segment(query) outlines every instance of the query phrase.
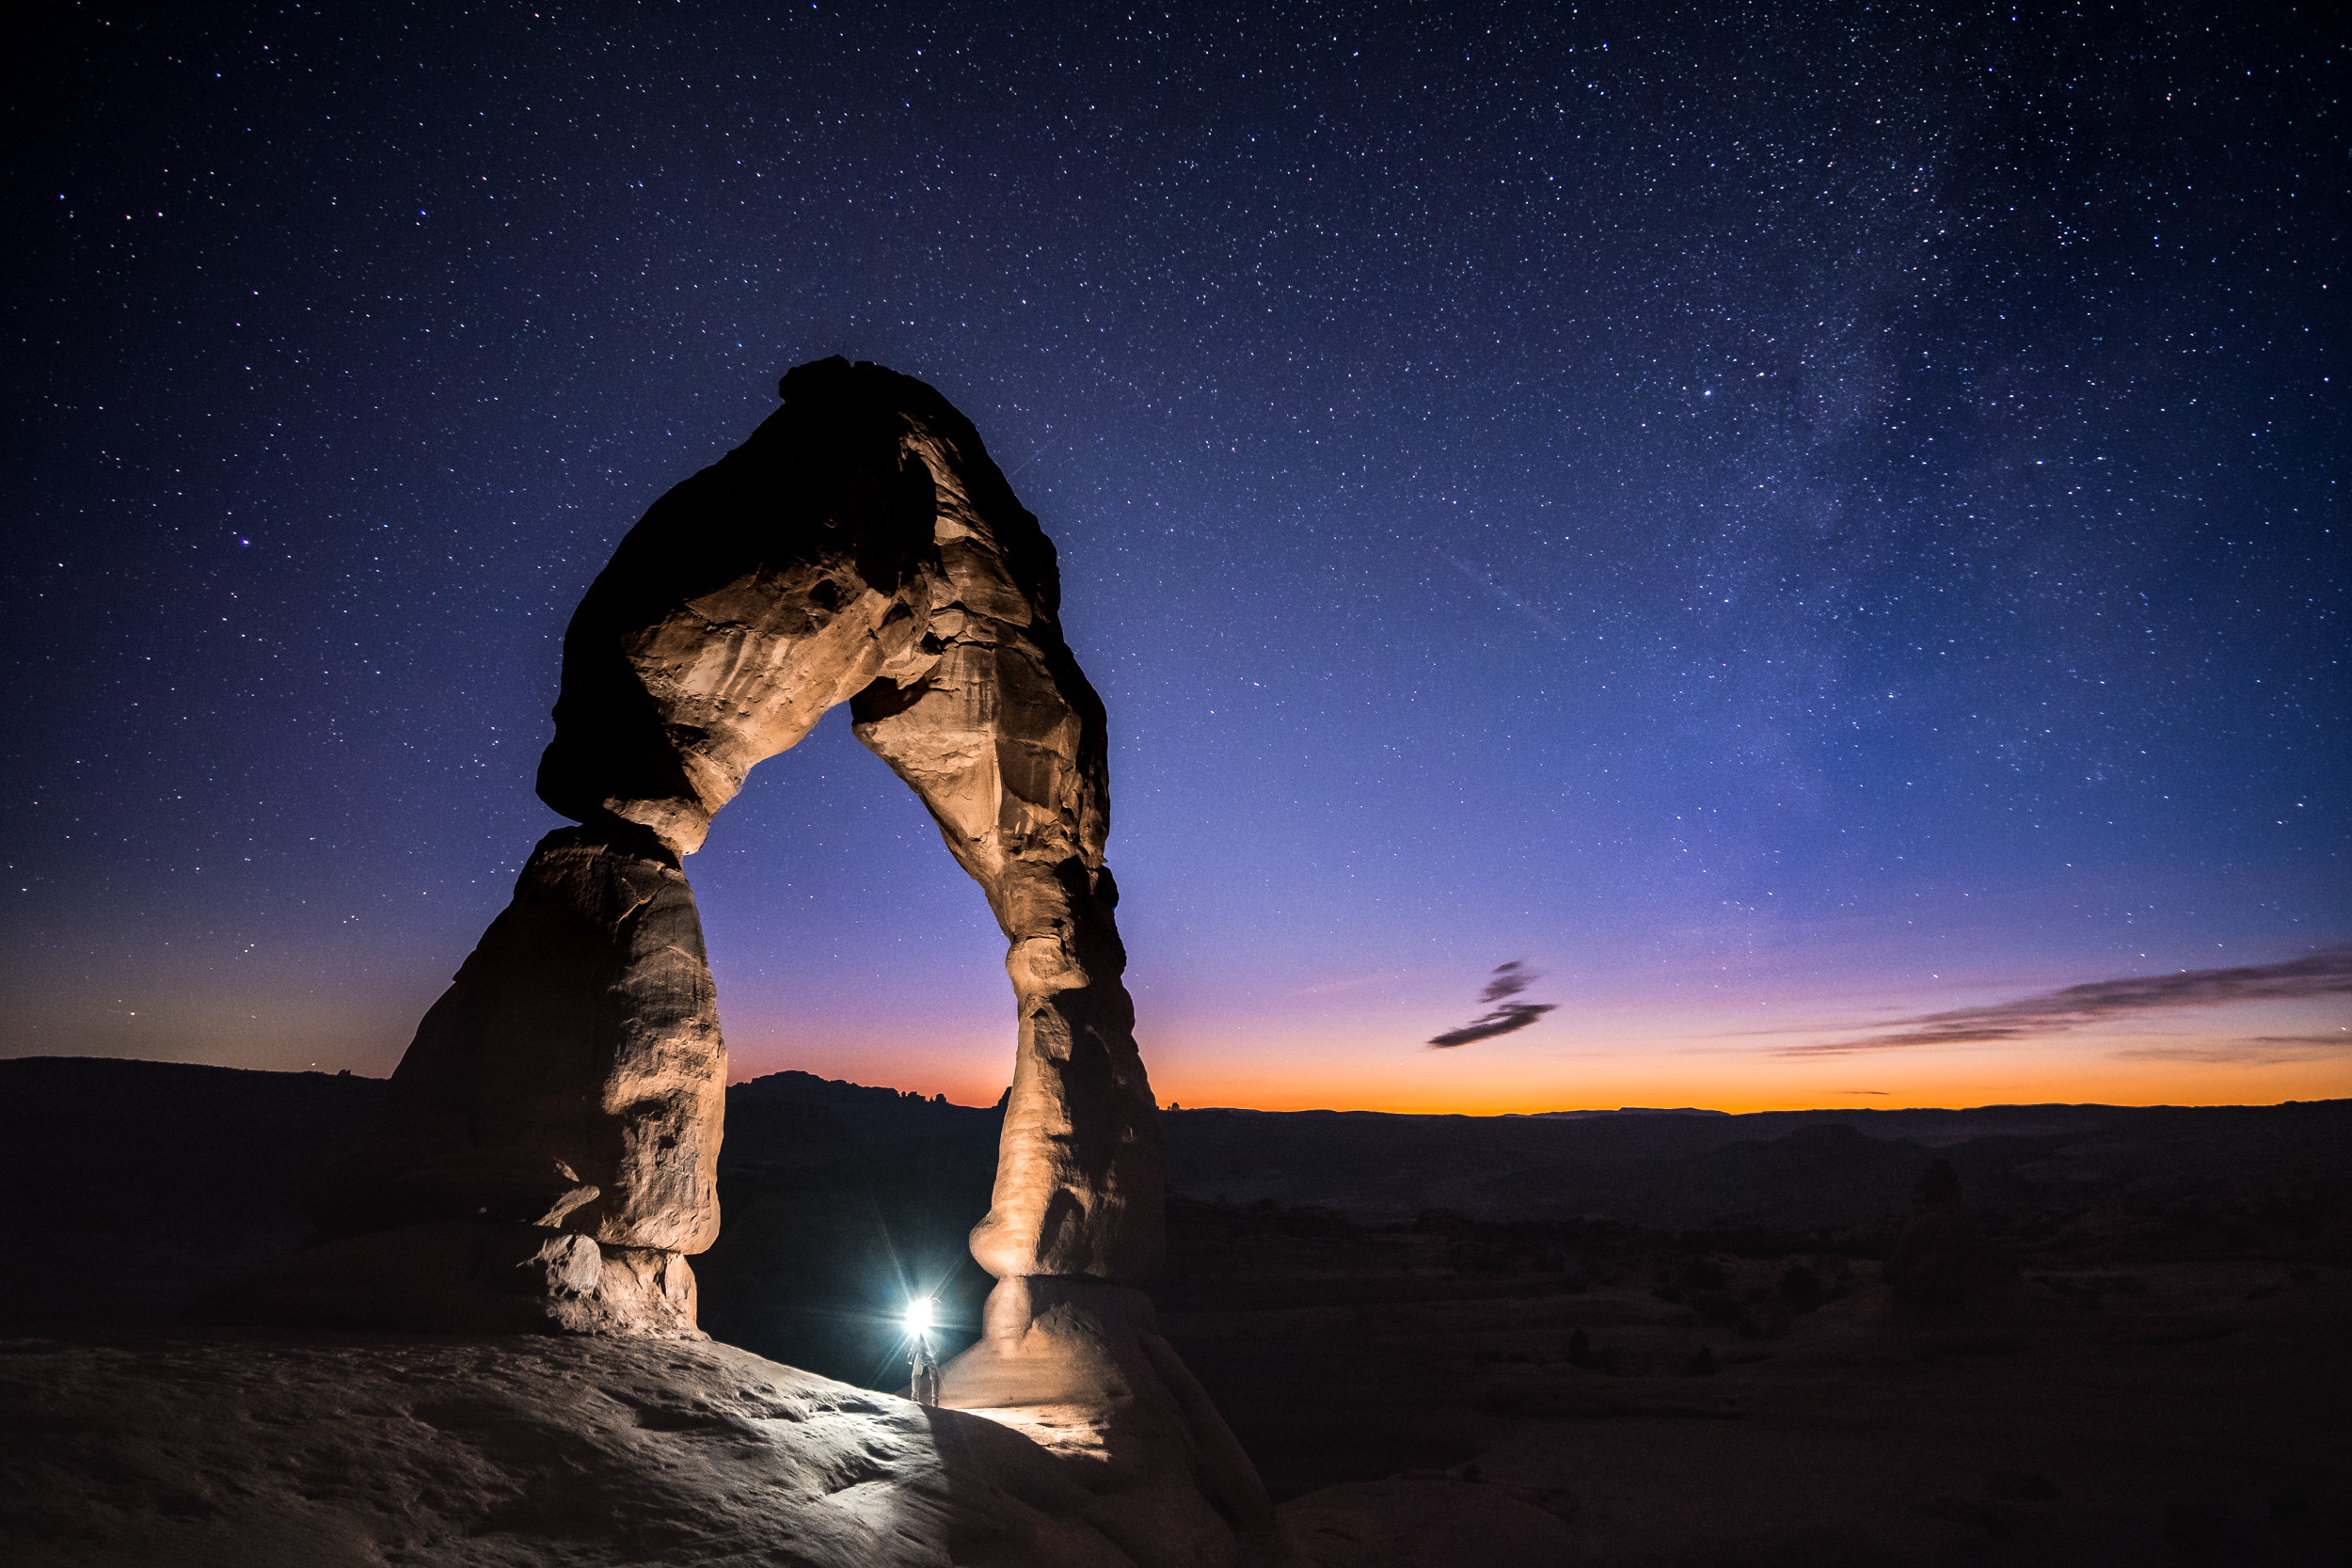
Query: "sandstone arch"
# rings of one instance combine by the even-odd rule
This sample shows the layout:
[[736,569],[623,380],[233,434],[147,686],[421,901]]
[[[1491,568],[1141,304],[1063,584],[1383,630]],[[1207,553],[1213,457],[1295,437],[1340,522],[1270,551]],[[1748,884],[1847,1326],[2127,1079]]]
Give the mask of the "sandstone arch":
[[973,1233],[973,1254],[998,1280],[1138,1281],[1158,1266],[1164,1180],[1155,1107],[1136,1048],[1104,847],[1108,820],[1104,709],[1060,634],[1055,550],[961,414],[921,381],[837,358],[801,367],[783,380],[784,405],[739,450],[663,495],[622,542],[567,627],[554,738],[540,762],[538,793],[579,824],[543,838],[518,878],[515,896],[427,1016],[395,1074],[382,1124],[319,1194],[314,1214],[338,1242],[305,1266],[314,1301],[280,1304],[314,1318],[692,1335],[691,1255],[715,1239],[725,1060],[697,913],[681,866],[755,764],[796,744],[833,705],[850,704],[855,734],[917,793],[1005,930],[1020,1034],[991,1211]]
[[834,359],[801,368],[784,380],[785,405],[739,450],[658,501],[591,588],[567,633],[557,736],[540,766],[540,795],[568,816],[642,825],[677,855],[691,853],[755,764],[795,745],[831,706],[850,703],[856,734],[924,800],[953,856],[981,887],[1007,939],[1021,1035],[992,1212],[974,1235],[974,1256],[993,1275],[1142,1278],[1157,1268],[1163,1184],[1154,1106],[1135,1041],[1104,844],[1108,826],[1104,713],[1057,626],[1059,587],[1054,547],[988,457],[972,426],[929,386],[880,368]]
[[995,1277],[979,1342],[944,1369],[941,1402],[991,1413],[1057,1450],[1102,1502],[1088,1514],[1138,1560],[1218,1560],[1238,1536],[1267,1542],[1273,1515],[1254,1470],[1134,1287],[1159,1264],[1165,1180],[1155,1106],[1136,1044],[1108,866],[1104,712],[1059,631],[1056,553],[961,415],[923,382],[839,357],[799,367],[781,383],[784,404],[743,446],[664,495],[622,542],[566,629],[556,736],[541,760],[538,793],[579,825],[545,836],[519,875],[514,896],[422,1022],[391,1083],[381,1124],[317,1191],[312,1213],[330,1239],[193,1310],[213,1321],[698,1337],[691,1256],[716,1238],[725,1057],[697,912],[681,865],[755,764],[796,744],[830,707],[849,703],[855,732],[922,800],[1004,930],[1020,1032],[990,1212],[971,1234],[974,1257]]

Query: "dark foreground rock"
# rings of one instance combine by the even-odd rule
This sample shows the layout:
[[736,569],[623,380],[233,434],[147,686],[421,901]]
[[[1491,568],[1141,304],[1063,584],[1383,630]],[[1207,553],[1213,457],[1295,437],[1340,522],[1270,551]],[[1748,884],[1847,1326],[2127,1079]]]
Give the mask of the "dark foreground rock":
[[1006,1426],[829,1381],[717,1343],[550,1338],[434,1338],[228,1329],[38,1337],[0,1341],[0,1557],[20,1568],[149,1563],[196,1568],[339,1568],[343,1565],[693,1563],[855,1568],[965,1563],[1042,1568],[1155,1568],[1272,1560],[1262,1553],[1200,1555],[1197,1534],[1165,1528],[1168,1498],[1057,1459]]

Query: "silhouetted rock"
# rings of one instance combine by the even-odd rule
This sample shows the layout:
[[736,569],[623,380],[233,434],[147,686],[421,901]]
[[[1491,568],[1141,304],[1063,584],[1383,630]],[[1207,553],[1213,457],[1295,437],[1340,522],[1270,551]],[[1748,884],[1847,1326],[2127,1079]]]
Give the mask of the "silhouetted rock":
[[[342,1239],[207,1295],[197,1310],[205,1321],[695,1336],[694,1288],[683,1255],[706,1248],[720,1226],[715,1169],[723,1107],[725,1058],[695,904],[673,855],[644,830],[612,822],[547,834],[519,875],[514,897],[424,1020],[387,1090],[385,1112],[365,1141],[321,1177],[310,1212],[324,1232]],[[561,1267],[519,1275],[494,1258],[514,1247],[561,1257]],[[575,1240],[528,1243],[516,1238],[543,1231]]]
[[1778,1283],[1777,1293],[1781,1302],[1792,1313],[1801,1314],[1819,1309],[1825,1298],[1822,1285],[1817,1274],[1805,1264],[1800,1262],[1789,1265]]
[[580,1233],[530,1225],[439,1220],[326,1241],[197,1299],[183,1315],[191,1323],[441,1332],[636,1335],[696,1338],[696,1282],[683,1259],[672,1251],[600,1244]]
[[1946,1159],[1932,1160],[1916,1183],[1914,1203],[1884,1268],[1885,1278],[1902,1299],[1918,1306],[1946,1307],[1961,1304],[1986,1285],[2014,1274],[2013,1266],[1984,1236],[1963,1205],[1959,1176]]

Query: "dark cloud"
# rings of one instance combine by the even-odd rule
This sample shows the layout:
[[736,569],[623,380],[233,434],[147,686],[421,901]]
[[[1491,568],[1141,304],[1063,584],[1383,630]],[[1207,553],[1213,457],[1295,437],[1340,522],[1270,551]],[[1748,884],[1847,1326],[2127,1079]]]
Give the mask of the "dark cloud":
[[[2352,993],[2352,947],[2338,947],[2278,964],[2197,971],[2090,983],[1990,1006],[1933,1014],[1897,1022],[1890,1031],[1855,1039],[1786,1048],[1775,1054],[1793,1056],[1858,1053],[1921,1046],[2024,1039],[2071,1030],[2119,1013],[2262,1001],[2298,1000]],[[2274,1040],[2316,1040],[2329,1037],[2275,1037]],[[2240,1060],[2236,1056],[2188,1059]],[[2171,1048],[2150,1047],[2150,1054]]]
[[1488,1013],[1459,1029],[1434,1037],[1427,1043],[1434,1048],[1448,1049],[1510,1033],[1533,1024],[1543,1015],[1554,1009],[1553,1005],[1511,1004]]
[[1481,1004],[1501,1004],[1463,1027],[1437,1036],[1427,1042],[1432,1048],[1450,1049],[1511,1033],[1534,1023],[1556,1005],[1508,1002],[1504,999],[1522,993],[1540,974],[1518,960],[1499,965],[1478,997]]
[[1519,961],[1511,961],[1499,966],[1478,998],[1481,1003],[1496,1003],[1522,992],[1540,975]]

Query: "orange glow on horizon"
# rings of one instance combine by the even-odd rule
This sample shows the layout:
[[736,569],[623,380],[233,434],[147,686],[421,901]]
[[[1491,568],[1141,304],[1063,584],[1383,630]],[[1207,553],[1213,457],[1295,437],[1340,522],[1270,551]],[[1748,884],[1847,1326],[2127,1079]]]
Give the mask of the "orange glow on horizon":
[[[1359,1111],[1417,1115],[1496,1116],[1636,1106],[1743,1113],[1793,1110],[1949,1108],[2000,1104],[2078,1103],[2181,1106],[2276,1103],[2352,1097],[2352,1056],[2313,1046],[2309,1057],[2261,1062],[2229,1058],[2242,1031],[2157,1035],[2137,1028],[2060,1034],[2040,1041],[1804,1056],[1771,1048],[1727,1047],[1720,1035],[1627,1045],[1507,1041],[1453,1052],[1306,1038],[1145,1041],[1144,1052],[1157,1099],[1164,1107]],[[789,1068],[829,1078],[947,1096],[953,1103],[992,1106],[1010,1077],[1010,1045],[974,1039],[911,1050],[871,1041],[784,1051],[738,1050],[734,1082]],[[2323,1039],[2310,1020],[2272,1018],[2270,1038]]]

